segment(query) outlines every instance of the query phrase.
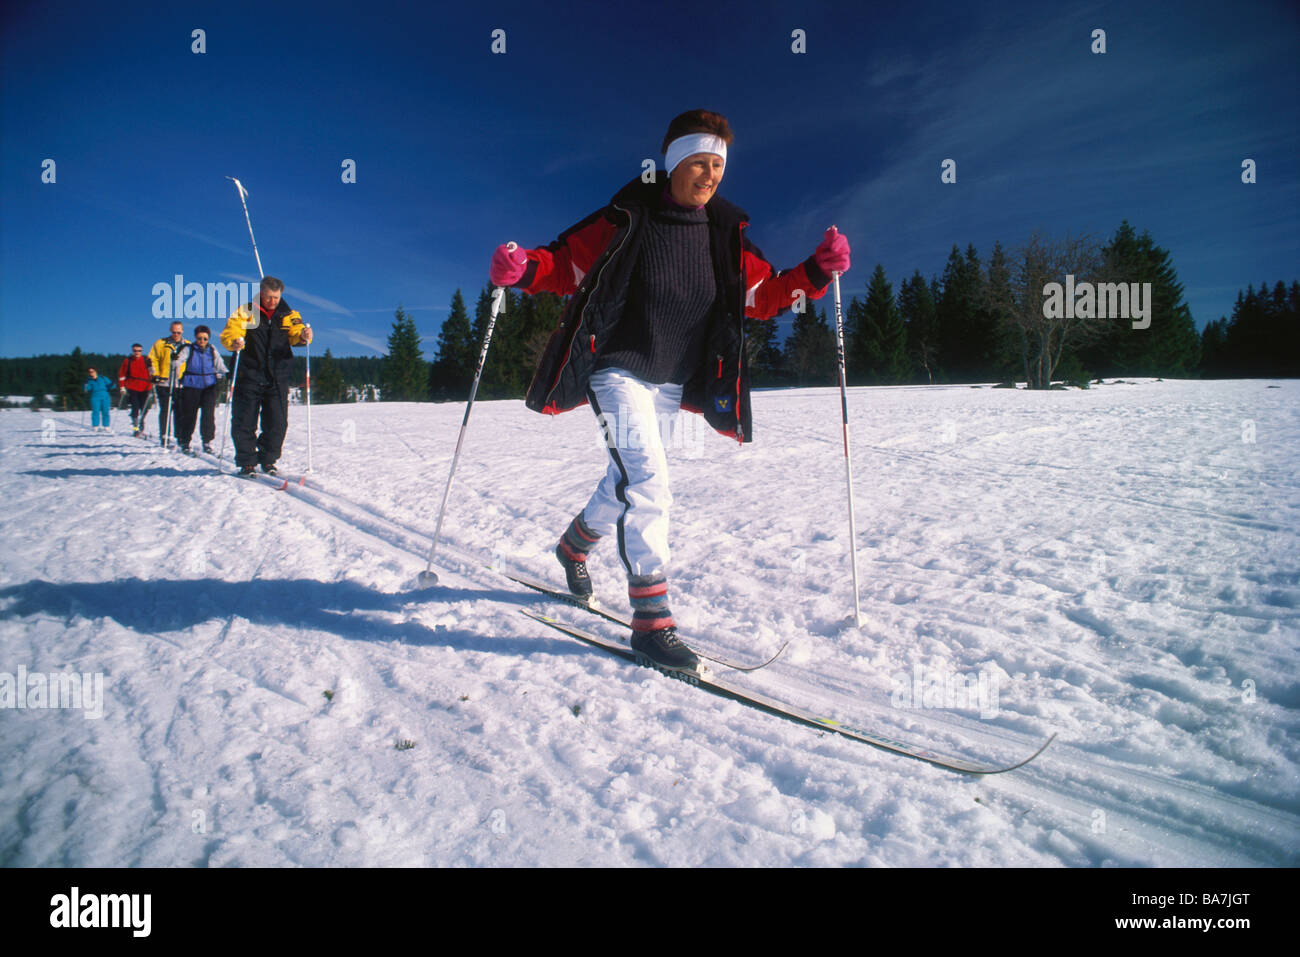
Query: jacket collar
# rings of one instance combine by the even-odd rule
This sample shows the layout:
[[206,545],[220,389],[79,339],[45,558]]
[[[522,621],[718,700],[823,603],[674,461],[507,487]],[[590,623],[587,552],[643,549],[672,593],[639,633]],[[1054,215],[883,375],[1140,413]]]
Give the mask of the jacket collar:
[[[612,199],[610,204],[625,208],[634,206],[644,209],[653,208],[659,203],[664,187],[664,180],[659,177],[668,175],[661,170],[656,170],[656,182],[646,183],[638,176],[619,190]],[[746,211],[716,194],[705,207],[711,223],[727,228],[732,228],[741,223],[748,224],[750,217]]]

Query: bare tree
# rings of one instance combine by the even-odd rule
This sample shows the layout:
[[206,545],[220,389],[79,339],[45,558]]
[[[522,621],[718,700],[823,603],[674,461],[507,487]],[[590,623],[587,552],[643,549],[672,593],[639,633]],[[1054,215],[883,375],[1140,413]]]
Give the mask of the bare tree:
[[1028,387],[1032,389],[1049,389],[1054,372],[1067,346],[1084,343],[1104,334],[1108,322],[1095,316],[1095,310],[1084,310],[1088,315],[1078,316],[1071,301],[1065,309],[1045,309],[1046,289],[1049,283],[1066,284],[1066,276],[1073,276],[1075,284],[1104,281],[1103,257],[1099,245],[1086,235],[1053,240],[1036,231],[1017,252],[1011,283],[1004,287],[992,304],[1008,327],[1011,338],[1018,345]]

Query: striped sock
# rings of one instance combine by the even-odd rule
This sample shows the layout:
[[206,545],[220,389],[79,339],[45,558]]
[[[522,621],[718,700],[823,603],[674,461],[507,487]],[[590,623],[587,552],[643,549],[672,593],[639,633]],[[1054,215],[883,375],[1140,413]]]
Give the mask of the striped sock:
[[560,548],[571,561],[586,562],[588,550],[594,547],[601,537],[590,530],[579,513],[574,518],[560,539]]
[[645,576],[629,576],[628,583],[629,598],[633,609],[632,627],[634,631],[647,632],[669,627],[676,627],[670,610],[667,597],[668,586],[665,577],[661,574]]

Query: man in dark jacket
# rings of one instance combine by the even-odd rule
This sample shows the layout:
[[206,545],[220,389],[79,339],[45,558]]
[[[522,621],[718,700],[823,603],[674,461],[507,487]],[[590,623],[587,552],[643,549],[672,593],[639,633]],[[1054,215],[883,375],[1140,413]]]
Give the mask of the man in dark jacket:
[[572,297],[546,347],[525,399],[528,408],[551,415],[589,403],[605,431],[611,460],[604,479],[561,537],[556,550],[572,592],[587,598],[592,592],[586,569],[587,552],[603,537],[615,534],[633,609],[632,649],[657,664],[678,670],[695,670],[699,660],[677,637],[667,587],[669,490],[664,443],[656,424],[681,409],[701,413],[713,428],[744,443],[753,437],[743,331],[745,318],[767,319],[796,304],[822,296],[834,273],[849,269],[849,242],[831,226],[813,255],[789,271],[777,272],[743,234],[750,218],[743,210],[716,195],[734,136],[724,116],[696,109],[674,118],[664,139],[666,182],[654,170],[628,184],[604,207],[565,231],[552,243],[532,250],[499,246],[489,268],[492,283]]
[[[267,275],[261,280],[258,304],[244,304],[230,317],[220,337],[223,346],[239,354],[231,412],[232,416],[231,434],[235,450],[235,462],[242,476],[252,476],[259,463],[265,473],[274,474],[287,428],[288,396],[292,372],[292,347],[305,345],[312,340],[312,330],[283,298],[283,281]],[[256,434],[260,419],[261,433]]]

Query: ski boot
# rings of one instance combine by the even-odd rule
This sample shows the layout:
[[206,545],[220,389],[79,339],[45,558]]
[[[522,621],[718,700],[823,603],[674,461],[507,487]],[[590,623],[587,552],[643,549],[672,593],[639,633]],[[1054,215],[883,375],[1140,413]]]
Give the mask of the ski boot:
[[564,551],[562,542],[556,546],[555,555],[565,570],[568,589],[573,595],[586,601],[591,599],[593,591],[585,561],[576,560],[569,557]]
[[691,683],[698,683],[698,677],[707,674],[707,668],[702,666],[699,658],[677,636],[675,625],[652,631],[633,631],[630,644],[636,654],[637,664],[659,670],[671,677],[678,677]]

